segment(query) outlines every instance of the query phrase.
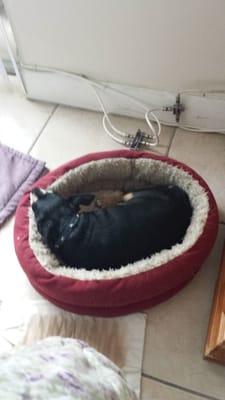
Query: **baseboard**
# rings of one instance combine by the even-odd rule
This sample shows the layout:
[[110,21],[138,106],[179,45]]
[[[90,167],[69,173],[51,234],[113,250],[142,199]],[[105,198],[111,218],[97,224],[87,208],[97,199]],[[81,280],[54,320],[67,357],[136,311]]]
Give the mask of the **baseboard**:
[[[83,81],[56,73],[31,71],[22,68],[21,73],[26,90],[28,99],[40,100],[85,109],[100,111],[96,98],[91,87]],[[181,115],[180,124],[190,124],[205,129],[214,130],[214,131],[225,128],[225,95],[217,95],[206,96],[183,94],[181,100],[185,107],[185,111]],[[135,97],[151,107],[156,107],[170,106],[175,103],[177,93],[173,92],[152,90],[147,88],[142,88],[106,82],[111,86]],[[136,104],[126,97],[105,89],[100,89],[100,93],[108,111],[115,114],[124,115],[139,118],[144,118],[143,110]],[[168,123],[176,125],[175,116],[170,112],[159,112],[158,115],[161,120]]]

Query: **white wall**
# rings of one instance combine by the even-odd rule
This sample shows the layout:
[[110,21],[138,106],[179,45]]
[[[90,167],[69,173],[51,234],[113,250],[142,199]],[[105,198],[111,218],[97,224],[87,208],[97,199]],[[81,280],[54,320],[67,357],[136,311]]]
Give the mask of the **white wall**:
[[182,88],[197,88],[224,85],[225,79],[225,0],[62,0],[4,0],[15,34],[21,60],[25,63],[56,67],[79,73],[83,73],[98,79],[131,85],[163,90],[176,90]]

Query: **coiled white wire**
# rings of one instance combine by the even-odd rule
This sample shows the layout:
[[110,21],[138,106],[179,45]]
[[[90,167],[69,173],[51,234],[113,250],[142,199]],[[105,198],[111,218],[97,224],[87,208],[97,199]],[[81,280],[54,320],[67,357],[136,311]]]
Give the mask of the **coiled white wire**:
[[[97,89],[106,89],[124,96],[134,102],[145,111],[144,117],[150,130],[150,134],[145,134],[144,140],[142,140],[141,144],[150,147],[159,145],[159,136],[161,132],[161,125],[174,126],[190,132],[203,132],[207,133],[218,132],[225,133],[225,128],[214,128],[206,129],[182,123],[172,123],[165,121],[159,120],[155,113],[158,111],[165,111],[165,107],[159,108],[150,108],[145,104],[131,95],[109,85],[96,81],[85,76],[66,71],[47,67],[35,66],[20,63],[20,67],[27,70],[41,72],[46,72],[59,74],[81,80],[85,81],[93,90],[103,113],[102,125],[105,131],[109,136],[119,143],[129,147],[135,135],[121,131],[114,126],[111,120]],[[208,89],[204,90],[198,89],[188,89],[186,90],[182,90],[178,92],[180,95],[188,93],[192,93],[204,95],[208,94],[219,94],[217,93],[225,94],[225,90]],[[156,124],[156,128],[150,120],[150,115]],[[108,129],[107,124],[108,124],[113,132]]]
[[[134,135],[120,130],[115,127],[112,123],[108,113],[102,100],[94,85],[91,87],[94,91],[96,97],[103,112],[103,117],[102,121],[103,127],[107,134],[119,143],[124,145],[130,147],[131,142]],[[139,104],[143,107],[145,111],[145,118],[148,126],[153,135],[145,135],[144,139],[142,140],[141,144],[147,146],[154,146],[158,145],[159,141],[159,136],[161,131],[161,127],[160,123],[154,112],[159,109],[152,109],[154,110],[149,109],[141,103]],[[156,130],[154,126],[151,122],[149,118],[149,114],[151,114],[153,118],[157,125],[158,130]],[[111,129],[114,133],[114,134],[107,128],[107,123]]]
[[[159,142],[159,136],[161,132],[161,125],[159,120],[155,114],[155,111],[162,111],[162,108],[157,108],[150,109],[143,103],[131,95],[130,95],[105,84],[98,82],[83,75],[74,74],[74,73],[56,69],[47,67],[41,67],[31,66],[26,64],[20,63],[20,65],[23,69],[40,72],[44,72],[55,73],[60,74],[64,76],[71,77],[81,80],[91,87],[94,93],[103,113],[103,117],[102,121],[103,127],[106,133],[113,139],[119,143],[124,145],[130,147],[135,134],[128,133],[120,130],[114,126],[111,120],[104,104],[97,89],[107,89],[122,95],[128,98],[135,103],[145,111],[145,119],[150,131],[150,134],[144,134],[144,137],[141,142],[141,145],[149,147],[157,146]],[[150,115],[156,124],[156,128],[150,120]],[[107,123],[111,130],[111,132],[107,126]]]

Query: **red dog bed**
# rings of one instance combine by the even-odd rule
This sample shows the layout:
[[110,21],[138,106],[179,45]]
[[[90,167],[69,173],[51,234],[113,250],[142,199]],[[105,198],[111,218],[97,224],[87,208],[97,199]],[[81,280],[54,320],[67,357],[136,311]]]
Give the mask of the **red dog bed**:
[[204,180],[194,171],[182,163],[166,157],[151,154],[122,150],[92,154],[73,160],[49,173],[36,182],[35,187],[49,188],[66,196],[81,192],[118,189],[127,190],[147,186],[151,183],[166,183],[177,184],[182,187],[188,194],[193,207],[193,214],[192,219],[182,243],[174,246],[169,250],[164,250],[146,259],[122,267],[116,270],[100,271],[96,268],[92,271],[67,268],[60,263],[43,243],[37,229],[33,213],[30,206],[30,192],[26,193],[19,204],[16,214],[14,234],[15,247],[18,258],[33,287],[41,294],[54,304],[65,309],[76,313],[100,316],[113,316],[126,314],[148,308],[167,299],[176,293],[190,281],[196,273],[211,250],[216,237],[218,226],[218,211],[213,195]]

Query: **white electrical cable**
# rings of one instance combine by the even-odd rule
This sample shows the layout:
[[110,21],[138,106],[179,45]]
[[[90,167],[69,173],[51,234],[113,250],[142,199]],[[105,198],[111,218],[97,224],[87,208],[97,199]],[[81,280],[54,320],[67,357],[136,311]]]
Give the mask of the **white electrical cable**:
[[185,89],[181,91],[179,91],[179,94],[191,93],[193,94],[194,92],[194,94],[198,93],[203,95],[203,96],[209,93],[210,94],[225,94],[225,89],[204,89],[206,90],[200,89]]
[[[192,126],[188,124],[176,123],[172,123],[160,120],[158,118],[155,114],[156,111],[165,111],[164,107],[160,108],[153,108],[151,109],[145,104],[133,96],[109,85],[89,78],[85,76],[66,71],[48,67],[33,66],[21,63],[20,66],[24,69],[32,71],[54,73],[69,77],[75,78],[84,81],[92,87],[100,105],[104,115],[102,121],[104,129],[108,135],[118,142],[123,144],[128,145],[125,141],[115,137],[115,135],[109,131],[106,125],[106,120],[113,132],[118,135],[132,139],[134,136],[125,132],[118,130],[112,123],[101,99],[96,89],[106,89],[122,95],[128,98],[145,110],[145,119],[153,135],[146,135],[146,138],[151,140],[142,141],[142,144],[149,146],[156,146],[159,142],[159,137],[161,130],[161,125],[174,126],[190,132],[202,132],[207,133],[218,132],[225,133],[225,128],[215,128],[205,129],[200,127]],[[225,89],[209,89],[205,90],[197,89],[185,89],[178,92],[178,94],[192,93],[204,95],[208,94],[225,94]],[[158,128],[156,132],[154,125],[151,122],[149,117],[151,115]]]
[[[175,123],[177,122],[172,123],[167,121],[161,120],[160,119],[160,124],[162,125],[174,127],[179,128],[186,131],[194,133],[214,133],[212,132],[219,133],[225,133],[225,128],[206,128],[198,127],[183,123]],[[164,109],[163,111],[165,111]]]
[[[159,140],[158,138],[161,132],[161,126],[159,121],[153,111],[157,111],[162,109],[147,109],[147,106],[146,108],[147,110],[145,114],[145,118],[148,125],[153,133],[154,139],[156,140],[149,142],[148,140],[144,141],[143,140],[143,144],[151,146],[155,146],[158,145]],[[125,145],[129,145],[129,141],[132,137],[132,135],[121,131],[116,128],[112,123],[107,112],[101,99],[94,87],[95,94],[102,109],[104,114],[103,119],[103,125],[104,129],[108,132],[108,130],[106,126],[106,120],[109,125],[113,131],[122,136],[126,139],[128,139],[128,141]],[[149,119],[149,114],[151,114],[156,123],[158,127],[158,131],[157,132]],[[151,137],[147,135],[146,138],[151,138]]]
[[111,122],[103,102],[95,87],[93,86],[91,85],[93,84],[88,83],[92,88],[97,99],[99,103],[104,115],[103,116],[103,121],[106,120],[114,131],[118,134],[127,138],[131,136],[130,135],[124,132],[119,130],[115,127],[113,125]]
[[213,127],[209,129],[205,129],[200,127],[194,127],[190,125],[171,123],[164,121],[160,120],[161,125],[165,125],[174,127],[179,128],[186,131],[194,133],[214,133],[212,132],[219,133],[225,133],[225,128],[213,128]]
[[[103,116],[102,124],[104,129],[108,135],[119,143],[124,145],[130,147],[132,140],[135,136],[125,132],[121,131],[115,127],[112,123],[108,113],[100,96],[97,89],[107,89],[115,92],[127,97],[138,105],[145,110],[145,116],[146,122],[150,130],[151,135],[146,134],[140,144],[151,147],[158,145],[159,141],[159,136],[161,132],[161,126],[159,120],[154,113],[154,111],[162,111],[162,109],[150,109],[143,103],[134,97],[117,89],[88,78],[88,77],[61,70],[59,70],[47,67],[32,67],[28,65],[21,63],[21,67],[24,69],[40,72],[58,73],[64,76],[71,77],[84,81],[92,88],[104,115]],[[157,125],[158,129],[157,131],[148,116],[151,115],[153,119]],[[110,132],[106,124],[106,120],[110,127],[114,133]],[[123,140],[117,137],[119,136],[123,137]]]
[[[103,102],[95,87],[93,85],[92,88],[103,112],[103,119],[102,121],[104,130],[113,138],[120,143],[124,144],[129,147],[131,139],[132,139],[132,135],[122,131],[118,130],[112,123],[107,112]],[[146,135],[146,140],[142,140],[142,144],[148,146],[154,146],[158,145],[159,140],[158,138],[160,134],[161,130],[161,126],[159,121],[158,119],[153,112],[154,111],[159,110],[157,109],[152,109],[154,110],[147,109],[146,113],[145,114],[145,118],[148,125],[153,133],[154,141],[148,141],[149,137],[151,140],[151,137]],[[124,141],[116,137],[109,131],[107,127],[106,122],[107,122],[112,130],[117,134],[123,137]],[[157,124],[158,128],[158,132],[157,132],[149,119],[149,115],[150,113]]]
[[[124,140],[129,137],[129,135],[119,130],[112,125],[110,120],[108,116],[108,112],[107,112],[103,102],[102,101],[100,96],[96,90],[94,86],[91,86],[103,112],[104,115],[103,116],[102,122],[104,130],[105,130],[108,135],[119,143],[122,144],[124,144]],[[125,139],[121,139],[112,134],[108,129],[106,125],[106,120],[114,131],[119,135],[123,136],[124,138]]]
[[[164,121],[158,119],[154,113],[156,111],[166,111],[162,108],[154,109],[150,110],[145,104],[141,102],[133,96],[122,91],[118,89],[111,87],[106,84],[104,84],[101,86],[110,90],[118,93],[127,97],[131,99],[146,110],[145,118],[152,131],[154,131],[154,127],[152,125],[150,126],[151,123],[149,119],[149,114],[151,114],[154,120],[158,126],[158,130],[157,137],[159,137],[161,130],[161,125],[174,126],[193,133],[199,132],[206,133],[210,133],[214,132],[223,133],[225,132],[225,128],[215,128],[207,129],[199,127],[193,126],[187,124],[171,123]],[[208,94],[225,94],[225,89],[208,89],[204,90],[198,89],[184,89],[186,90],[179,91],[178,94],[193,93],[205,95]],[[97,85],[97,81],[92,81],[95,82]],[[154,145],[158,145],[158,143]]]
[[[213,133],[211,132],[223,133],[225,132],[225,128],[215,128],[207,129],[183,123],[181,124],[177,123],[179,124],[176,124],[176,127],[180,128],[189,132],[198,133]],[[205,97],[208,94],[225,94],[225,89],[204,89],[206,90],[200,89],[186,89],[179,91],[178,95],[187,94],[192,94],[197,95],[195,94],[200,94]],[[174,124],[170,124],[166,123],[165,124],[174,126]]]

